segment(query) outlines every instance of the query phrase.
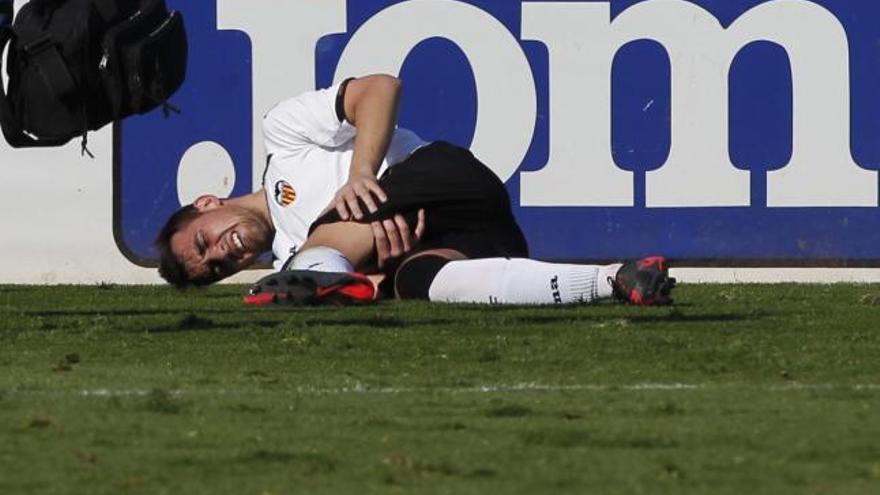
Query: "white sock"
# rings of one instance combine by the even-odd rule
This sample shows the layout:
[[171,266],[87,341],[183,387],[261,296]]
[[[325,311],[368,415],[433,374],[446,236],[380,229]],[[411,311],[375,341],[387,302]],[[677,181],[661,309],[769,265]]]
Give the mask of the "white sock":
[[288,270],[309,270],[323,272],[354,272],[355,270],[352,264],[342,253],[335,249],[321,246],[307,249],[297,253],[289,265]]
[[490,258],[454,261],[448,263],[440,270],[429,288],[430,301],[470,303],[511,304],[553,304],[586,303],[611,297],[613,290],[607,278],[615,276],[621,265],[617,264],[608,266],[557,264],[525,259]]

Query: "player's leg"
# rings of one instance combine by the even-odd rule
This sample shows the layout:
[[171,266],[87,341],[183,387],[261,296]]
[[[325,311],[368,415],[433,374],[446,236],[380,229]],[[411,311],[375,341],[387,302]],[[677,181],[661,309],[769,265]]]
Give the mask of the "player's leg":
[[[389,199],[379,206],[379,211],[368,214],[359,222],[342,221],[335,209],[331,209],[313,223],[306,243],[299,249],[299,253],[285,265],[285,269],[318,269],[305,262],[305,252],[314,247],[332,248],[339,256],[331,253],[328,262],[335,258],[346,258],[357,271],[370,272],[375,270],[376,246],[371,222],[385,221],[399,214],[413,232],[419,224],[419,211],[424,211],[426,230],[421,245],[427,247],[446,245],[449,232],[487,231],[498,225],[514,224],[506,190],[498,178],[466,150],[443,143],[434,143],[416,152],[404,162],[395,166],[378,181]],[[524,256],[527,252],[525,239],[516,227],[515,249],[517,253]],[[469,257],[484,257],[486,248],[482,245],[478,251],[467,251]],[[490,254],[497,254],[496,246],[490,246]]]
[[[359,270],[364,271],[364,267],[371,263],[374,257],[374,239],[372,227],[368,224],[355,222],[337,222],[322,224],[313,230],[304,244],[292,261],[293,265],[286,268],[301,269],[316,269],[320,271],[354,271],[356,266]],[[313,264],[318,262],[316,248],[330,254],[325,258],[332,262],[332,266],[339,264],[343,258],[347,260],[351,268],[347,270],[318,269]]]
[[[669,296],[676,280],[669,278],[665,260],[657,257],[622,264],[600,265],[556,264],[521,258],[501,258],[468,259],[461,251],[450,249],[431,249],[408,258],[395,273],[393,283],[396,295],[403,299],[419,299],[441,302],[536,305],[590,303],[615,297],[626,302],[643,305],[664,304],[672,302]],[[288,270],[271,276],[257,284],[249,302],[260,304],[279,302],[279,297],[290,302],[309,304],[333,303],[338,304],[372,301],[378,293],[379,279],[371,279],[351,272],[352,266],[337,250],[326,247],[316,247],[299,252]]]
[[405,260],[395,274],[395,292],[401,299],[421,299],[440,302],[504,304],[525,304],[530,305],[588,303],[611,298],[615,293],[616,283],[622,264],[604,265],[588,265],[549,263],[523,258],[508,258],[500,257],[477,259],[468,259],[460,251],[448,249],[437,249],[420,253]]
[[[525,239],[510,210],[509,199],[502,183],[483,165],[465,150],[438,144],[422,151],[411,163],[401,165],[380,182],[388,193],[389,202],[383,207],[405,212],[424,205],[427,211],[427,250],[406,260],[397,271],[394,280],[395,293],[402,298],[452,302],[525,304],[542,304],[592,302],[616,295],[625,301],[641,304],[668,303],[668,296],[674,282],[668,276],[665,260],[653,258],[634,263],[604,266],[545,263],[529,259]],[[373,255],[372,233],[363,227],[355,237],[348,234],[350,223],[339,223],[330,212],[329,218],[320,220],[310,238],[310,244],[336,247],[358,267]]]
[[370,302],[379,297],[379,286],[385,278],[384,274],[365,275],[356,272],[355,263],[362,263],[371,256],[373,243],[372,228],[352,221],[321,225],[313,233],[297,254],[289,259],[278,273],[265,277],[252,287],[245,301],[251,304],[261,305],[282,303],[315,305],[324,304],[343,305]]
[[629,303],[640,305],[660,305],[672,303],[670,294],[675,285],[675,279],[669,276],[666,260],[661,257],[649,257],[641,260],[609,265],[563,264],[543,262],[524,258],[494,258],[453,261],[443,266],[431,283],[429,290],[429,299],[433,301],[506,304],[561,304],[590,303],[613,298]]

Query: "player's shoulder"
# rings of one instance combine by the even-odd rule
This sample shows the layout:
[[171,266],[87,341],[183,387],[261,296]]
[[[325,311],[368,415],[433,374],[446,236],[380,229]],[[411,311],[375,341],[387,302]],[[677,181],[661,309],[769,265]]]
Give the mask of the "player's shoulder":
[[295,119],[306,112],[327,112],[328,106],[332,109],[335,104],[335,86],[332,87],[312,90],[304,92],[277,102],[264,116],[264,125],[287,120]]
[[335,146],[349,138],[348,134],[339,134],[342,124],[336,116],[335,105],[335,86],[333,87],[306,92],[279,102],[265,114],[262,127],[267,146],[269,152],[305,147],[320,146]]

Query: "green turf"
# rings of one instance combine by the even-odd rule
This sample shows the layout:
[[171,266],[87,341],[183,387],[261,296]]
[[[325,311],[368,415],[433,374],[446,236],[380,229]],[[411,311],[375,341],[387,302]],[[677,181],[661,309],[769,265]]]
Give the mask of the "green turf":
[[359,308],[251,309],[240,303],[241,287],[222,287],[182,294],[166,288],[120,287],[0,287],[0,494],[208,493],[212,494],[363,493],[577,493],[872,494],[880,491],[880,286],[683,286],[677,291],[678,305],[670,308],[637,308],[613,305],[549,308],[510,308],[391,303]]

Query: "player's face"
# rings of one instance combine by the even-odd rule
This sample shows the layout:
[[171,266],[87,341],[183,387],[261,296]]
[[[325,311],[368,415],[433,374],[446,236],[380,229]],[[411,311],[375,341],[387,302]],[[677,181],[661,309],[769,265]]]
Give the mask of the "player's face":
[[172,236],[170,243],[171,250],[184,265],[190,279],[208,283],[215,282],[232,275],[256,262],[259,256],[270,247],[272,236],[271,227],[261,218],[249,210],[218,201],[207,206],[194,204],[201,213],[186,224]]

